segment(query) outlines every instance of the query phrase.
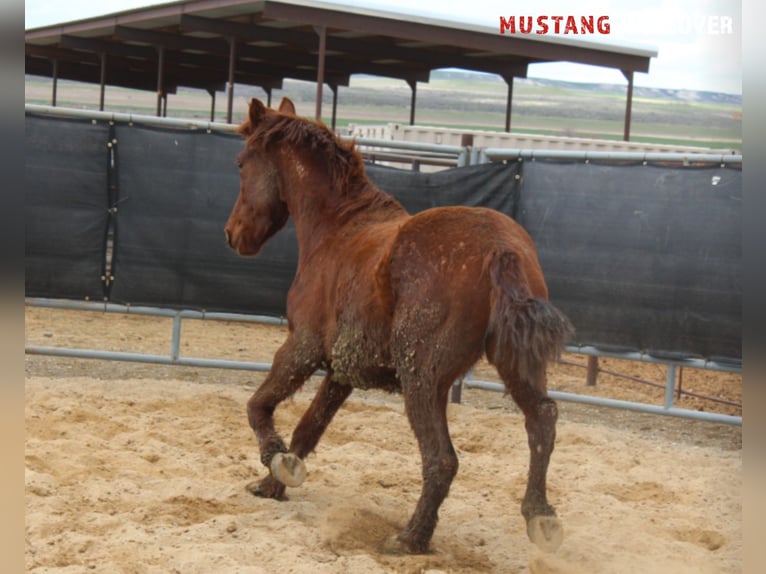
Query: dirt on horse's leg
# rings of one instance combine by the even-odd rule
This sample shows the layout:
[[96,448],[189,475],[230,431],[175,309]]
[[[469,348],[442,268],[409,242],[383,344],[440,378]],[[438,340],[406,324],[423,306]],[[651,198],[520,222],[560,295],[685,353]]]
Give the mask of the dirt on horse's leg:
[[327,375],[318,390],[311,404],[294,430],[289,450],[302,459],[312,452],[337,411],[354,389],[350,385],[339,383],[331,379],[331,375]]
[[[261,462],[272,471],[272,461],[278,453],[289,452],[282,438],[275,430],[273,416],[276,406],[294,393],[311,375],[318,366],[318,358],[307,345],[290,337],[276,353],[271,370],[264,381],[247,403],[248,420],[256,435],[259,446]],[[259,482],[249,484],[246,488],[256,495],[267,498],[284,499],[285,485],[274,477],[271,471],[268,476]],[[301,461],[290,460],[289,464],[293,466]]]
[[436,382],[424,380],[414,381],[403,380],[403,390],[406,410],[411,426],[418,441],[421,453],[423,482],[421,495],[414,512],[406,527],[393,539],[386,542],[384,551],[390,553],[424,553],[428,551],[430,542],[438,520],[438,509],[448,493],[452,481],[458,470],[458,460],[449,435],[446,412],[447,400],[452,381],[437,386]]
[[530,460],[529,473],[526,491],[522,503],[522,512],[527,524],[527,532],[530,540],[544,551],[555,551],[563,541],[563,528],[554,508],[547,502],[546,485],[547,469],[554,446],[558,413],[556,403],[546,395],[544,379],[544,371],[538,375],[543,382],[523,381],[518,378],[505,382],[512,396],[524,414],[530,452]]

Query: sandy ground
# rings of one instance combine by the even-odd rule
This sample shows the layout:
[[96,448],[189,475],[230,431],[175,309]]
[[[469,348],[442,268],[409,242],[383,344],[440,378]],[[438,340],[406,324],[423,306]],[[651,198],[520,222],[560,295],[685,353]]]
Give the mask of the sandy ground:
[[[463,404],[449,406],[450,429],[462,465],[441,512],[430,555],[393,557],[379,553],[382,542],[405,524],[421,489],[419,456],[398,396],[375,392],[355,392],[337,415],[314,455],[307,459],[309,477],[300,488],[288,489],[289,502],[253,498],[244,486],[265,473],[245,417],[245,403],[264,374],[33,356],[26,356],[26,567],[27,572],[208,573],[380,573],[384,572],[613,573],[733,573],[742,571],[741,428],[562,403],[556,447],[549,472],[549,495],[564,523],[566,539],[556,554],[542,554],[528,542],[519,508],[525,485],[528,455],[522,417],[506,397],[485,391],[465,390]],[[27,343],[168,353],[170,328],[167,320],[35,309],[27,309]],[[185,321],[182,355],[268,360],[284,336],[283,328]],[[660,402],[662,391],[601,374],[596,388],[585,388],[583,369],[558,365],[550,369],[551,388]],[[741,401],[741,380],[735,376],[685,370],[684,387]],[[287,437],[310,400],[317,382],[311,382],[276,411],[277,428]],[[614,361],[606,366],[663,381],[663,369]],[[741,414],[741,409],[684,398],[678,406]]]

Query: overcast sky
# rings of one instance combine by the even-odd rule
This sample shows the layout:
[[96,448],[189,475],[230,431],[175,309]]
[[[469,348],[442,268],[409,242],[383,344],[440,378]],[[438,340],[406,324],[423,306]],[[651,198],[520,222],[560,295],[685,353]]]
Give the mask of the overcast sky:
[[[649,73],[635,75],[635,85],[674,89],[702,90],[741,94],[742,79],[741,36],[741,0],[578,0],[538,0],[534,2],[516,2],[509,0],[445,0],[413,9],[414,0],[335,0],[336,4],[361,6],[482,25],[499,30],[500,17],[520,16],[609,16],[610,34],[569,37],[592,41],[645,47],[657,50],[659,56],[652,60]],[[165,2],[145,0],[25,0],[25,28],[31,28],[66,22]],[[620,72],[597,67],[571,64],[550,63],[530,65],[528,76],[570,81],[615,83],[624,84],[625,80]]]

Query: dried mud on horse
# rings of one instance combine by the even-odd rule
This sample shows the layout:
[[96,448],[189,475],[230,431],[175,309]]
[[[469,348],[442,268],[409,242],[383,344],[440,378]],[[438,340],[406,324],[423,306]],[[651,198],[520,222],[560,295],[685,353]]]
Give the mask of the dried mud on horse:
[[[267,109],[258,99],[250,102],[248,118],[238,129],[247,141],[237,160],[241,178],[240,193],[225,228],[227,242],[239,255],[256,255],[267,240],[293,218],[299,243],[299,265],[287,298],[288,339],[276,353],[270,373],[248,402],[247,411],[268,476],[248,487],[255,495],[284,500],[286,487],[300,486],[306,475],[304,460],[314,449],[336,412],[355,388],[379,388],[403,394],[405,410],[421,451],[423,488],[410,521],[393,540],[381,541],[383,551],[394,553],[427,553],[441,506],[459,466],[448,430],[446,411],[450,386],[486,354],[524,415],[530,455],[528,481],[521,507],[530,540],[545,550],[555,550],[563,540],[563,528],[546,496],[546,474],[554,445],[557,410],[546,389],[546,364],[561,351],[573,327],[551,303],[530,235],[509,217],[487,208],[449,207],[435,208],[413,215],[366,177],[361,156],[351,143],[342,142],[322,124],[297,117],[292,101],[284,97],[278,110]],[[293,432],[289,448],[275,429],[273,415],[278,404],[292,395],[319,368],[327,372],[313,400]]]

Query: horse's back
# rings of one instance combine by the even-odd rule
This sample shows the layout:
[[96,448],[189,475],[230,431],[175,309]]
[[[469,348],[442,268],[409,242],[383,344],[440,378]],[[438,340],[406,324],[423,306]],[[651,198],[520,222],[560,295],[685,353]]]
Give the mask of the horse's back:
[[492,255],[507,252],[513,253],[521,268],[521,273],[526,279],[531,296],[547,297],[547,292],[540,268],[534,244],[527,232],[514,220],[498,211],[486,208],[455,206],[429,209],[412,216],[400,229],[392,249],[391,268],[392,279],[400,289],[410,286],[422,286],[430,282],[446,283],[445,288],[452,291],[464,287],[463,296],[470,296],[468,292],[473,291],[478,295],[490,288],[487,271],[488,260]]

